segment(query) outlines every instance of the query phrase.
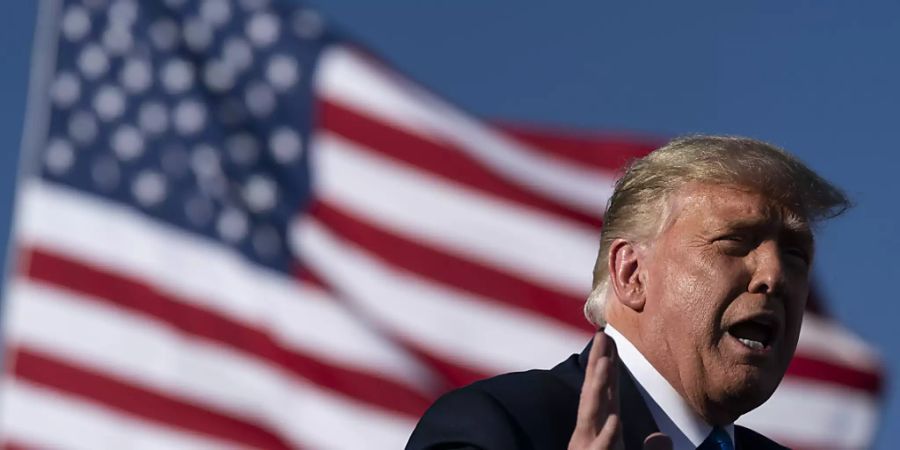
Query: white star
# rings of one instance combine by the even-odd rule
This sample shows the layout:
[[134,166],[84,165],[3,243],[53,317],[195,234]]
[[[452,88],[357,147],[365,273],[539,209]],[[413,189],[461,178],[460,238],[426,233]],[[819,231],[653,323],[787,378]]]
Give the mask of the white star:
[[167,130],[169,123],[169,114],[162,102],[151,100],[142,104],[138,112],[138,123],[142,131],[148,134],[154,135],[162,133]]
[[157,20],[150,25],[149,30],[149,36],[155,47],[161,51],[170,51],[176,46],[179,40],[179,29],[176,23],[170,19],[165,18]]
[[299,76],[299,70],[297,61],[291,56],[280,54],[276,54],[270,59],[266,69],[266,76],[271,85],[277,90],[282,91],[290,89],[297,83]]
[[198,179],[207,179],[216,177],[221,175],[220,159],[218,153],[215,148],[207,144],[198,144],[192,151],[190,164]]
[[263,118],[272,113],[276,105],[276,97],[271,87],[264,83],[260,82],[253,82],[248,87],[245,94],[245,100],[248,110],[253,114],[259,118]]
[[199,53],[205,51],[211,43],[213,38],[213,31],[209,23],[195,17],[185,20],[183,31],[183,36],[185,43],[190,50]]
[[263,13],[261,12],[253,15],[247,23],[245,31],[251,42],[258,47],[265,47],[271,45],[278,39],[280,32],[280,21],[278,17],[273,14],[267,12]]
[[222,211],[217,220],[216,225],[217,230],[221,237],[227,241],[234,243],[239,241],[244,238],[248,230],[248,221],[245,214],[241,211],[232,207],[227,207]]
[[46,166],[49,171],[57,175],[61,175],[70,169],[75,160],[74,151],[72,145],[68,142],[62,139],[56,138],[51,141],[47,147],[44,157]]
[[78,143],[84,145],[91,144],[96,137],[98,128],[94,115],[84,110],[80,110],[73,113],[70,117],[68,123],[68,134]]
[[275,182],[270,178],[263,175],[256,174],[249,177],[245,183],[242,190],[242,195],[246,203],[250,210],[256,213],[260,213],[268,211],[274,207],[277,203],[278,191]]
[[194,68],[193,64],[186,60],[181,58],[173,58],[166,62],[163,67],[160,74],[163,86],[171,93],[175,94],[182,93],[187,90],[193,85],[194,77]]
[[51,90],[51,96],[55,104],[60,107],[66,107],[70,106],[76,102],[80,96],[81,88],[81,84],[77,76],[70,72],[66,71],[59,73],[53,83]]
[[270,136],[269,145],[271,152],[276,161],[282,164],[288,164],[293,162],[300,156],[302,149],[302,142],[298,133],[293,129],[286,127],[280,127],[274,131]]
[[145,60],[136,58],[128,58],[124,63],[123,67],[120,74],[120,80],[126,90],[132,93],[140,93],[147,89],[152,82],[151,69],[149,62]]
[[144,169],[136,176],[132,185],[132,193],[140,204],[146,207],[154,206],[163,201],[167,194],[167,186],[165,177],[156,171]]
[[117,0],[111,4],[108,11],[108,18],[110,23],[123,27],[130,27],[136,21],[138,14],[138,5],[132,0]]
[[179,132],[185,135],[191,135],[197,133],[205,126],[207,111],[202,103],[193,99],[187,99],[179,102],[174,111],[174,126]]
[[133,43],[133,37],[130,30],[124,26],[116,23],[111,23],[109,27],[104,31],[102,38],[102,42],[105,49],[112,55],[121,55],[127,52],[131,47]]
[[103,49],[94,42],[85,46],[79,55],[78,60],[78,65],[84,75],[90,79],[95,79],[105,74],[109,66],[109,61],[107,56]]
[[179,9],[183,7],[187,1],[188,0],[164,0],[164,2],[169,8],[174,9]]
[[211,59],[206,62],[203,76],[205,85],[215,92],[224,92],[233,88],[235,80],[235,73],[231,66],[218,59]]
[[139,130],[135,127],[129,124],[125,124],[118,127],[111,137],[111,143],[113,150],[122,161],[130,161],[142,155],[144,150],[144,140]]
[[230,37],[224,42],[222,51],[224,62],[236,71],[241,71],[245,70],[251,66],[253,61],[253,51],[249,43],[244,39],[237,37]]
[[203,19],[214,26],[221,26],[225,24],[230,20],[231,14],[231,8],[230,3],[226,0],[204,0],[200,6],[200,14]]
[[126,106],[125,101],[125,97],[120,88],[112,85],[103,85],[97,92],[94,98],[93,104],[98,116],[101,120],[108,121],[118,118],[124,111]]
[[90,31],[91,25],[90,15],[86,9],[77,5],[70,5],[67,9],[63,17],[61,25],[63,34],[70,42],[77,42],[84,38]]

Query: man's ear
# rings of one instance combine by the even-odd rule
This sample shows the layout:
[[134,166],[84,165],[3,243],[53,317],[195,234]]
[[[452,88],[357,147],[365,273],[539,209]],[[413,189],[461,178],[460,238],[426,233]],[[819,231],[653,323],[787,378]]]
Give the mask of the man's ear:
[[643,310],[646,299],[643,280],[640,275],[641,263],[641,254],[634,243],[621,239],[616,239],[611,243],[609,255],[609,281],[616,295],[618,302],[635,311],[639,312]]

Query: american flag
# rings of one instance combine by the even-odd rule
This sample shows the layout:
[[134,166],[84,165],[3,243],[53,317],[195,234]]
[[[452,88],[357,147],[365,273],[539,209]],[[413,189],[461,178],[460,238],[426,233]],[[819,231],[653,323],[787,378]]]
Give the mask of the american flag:
[[[579,311],[587,293],[605,203],[621,164],[652,149],[654,142],[561,134],[485,124],[417,85],[334,32],[316,12],[296,3],[259,0],[42,0],[39,15],[23,161],[18,187],[11,269],[5,289],[4,328],[5,370],[0,389],[0,428],[4,448],[112,449],[245,448],[401,448],[422,411],[443,391],[495,373],[550,366],[584,347],[591,330]],[[812,310],[805,322],[796,360],[774,398],[741,421],[775,438],[797,446],[859,448],[870,442],[878,420],[881,366],[873,350],[826,315]]]

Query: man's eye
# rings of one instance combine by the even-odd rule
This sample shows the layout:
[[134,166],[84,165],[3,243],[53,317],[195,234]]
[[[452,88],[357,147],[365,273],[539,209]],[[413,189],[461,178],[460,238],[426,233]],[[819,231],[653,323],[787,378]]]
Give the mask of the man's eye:
[[734,244],[749,245],[753,240],[751,236],[744,234],[728,234],[717,239],[723,241],[727,244]]
[[802,260],[805,264],[810,262],[809,254],[806,250],[799,247],[788,247],[785,252],[790,257]]
[[754,246],[754,244],[751,237],[743,234],[730,234],[728,235],[724,235],[716,239],[716,243],[722,252],[728,255],[735,256],[743,256],[750,252]]

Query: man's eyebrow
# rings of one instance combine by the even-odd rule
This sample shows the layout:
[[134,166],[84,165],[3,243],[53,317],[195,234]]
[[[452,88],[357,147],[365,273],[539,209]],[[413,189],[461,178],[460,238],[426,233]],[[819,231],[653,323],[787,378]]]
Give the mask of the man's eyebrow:
[[[810,224],[806,221],[798,217],[785,217],[778,223],[783,233],[792,239],[802,242],[807,242],[812,243],[814,238]],[[728,219],[718,224],[713,228],[718,232],[727,231],[737,231],[756,230],[769,228],[776,223],[770,219],[756,218]]]
[[793,213],[788,213],[783,216],[781,221],[784,228],[788,233],[797,235],[806,240],[812,241],[813,239],[812,227],[809,221],[798,215]]
[[814,236],[809,226],[802,226],[800,227],[786,227],[782,233],[788,240],[810,246],[811,247],[814,243]]
[[770,220],[757,218],[755,219],[727,219],[715,225],[715,230],[744,230],[764,228],[770,225]]

